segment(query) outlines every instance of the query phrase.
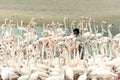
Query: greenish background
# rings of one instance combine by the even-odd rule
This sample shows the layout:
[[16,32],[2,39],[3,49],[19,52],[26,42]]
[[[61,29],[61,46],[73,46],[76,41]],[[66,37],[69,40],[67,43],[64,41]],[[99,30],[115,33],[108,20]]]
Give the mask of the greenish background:
[[[79,21],[81,15],[82,16],[89,17],[93,17],[96,21],[96,23],[100,23],[103,20],[107,21],[108,23],[112,23],[116,24],[113,26],[115,27],[114,29],[115,31],[118,30],[119,25],[120,21],[120,0],[0,0],[0,23],[3,23],[4,17],[13,18],[13,15],[17,15],[19,16],[19,20],[23,19],[25,21],[26,25],[30,19],[30,18],[35,17],[45,17],[45,19],[46,23],[50,23],[52,21],[58,21],[63,22],[63,18],[66,16],[70,18],[70,23],[73,20]],[[39,23],[41,22],[40,20]]]

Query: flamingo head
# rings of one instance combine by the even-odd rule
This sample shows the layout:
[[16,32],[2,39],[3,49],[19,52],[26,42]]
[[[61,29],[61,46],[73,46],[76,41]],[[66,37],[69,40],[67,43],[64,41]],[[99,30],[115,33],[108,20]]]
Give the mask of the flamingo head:
[[113,28],[113,25],[115,24],[109,24],[108,26],[109,28]]

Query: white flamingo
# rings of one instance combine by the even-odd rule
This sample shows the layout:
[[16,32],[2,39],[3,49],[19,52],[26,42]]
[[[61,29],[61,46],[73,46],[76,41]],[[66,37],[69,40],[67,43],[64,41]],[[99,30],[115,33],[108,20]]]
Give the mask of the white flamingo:
[[66,21],[68,21],[70,19],[67,17],[64,18],[64,22],[65,32],[67,29],[67,25]]
[[19,77],[12,69],[11,71],[11,68],[4,67],[6,68],[2,68],[1,72],[1,76],[3,80],[9,79],[10,80],[15,79]]

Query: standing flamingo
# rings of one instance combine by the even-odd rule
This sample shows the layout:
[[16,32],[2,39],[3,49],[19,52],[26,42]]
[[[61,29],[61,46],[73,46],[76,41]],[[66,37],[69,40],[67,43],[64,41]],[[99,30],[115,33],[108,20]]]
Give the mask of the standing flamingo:
[[64,18],[64,22],[65,32],[67,29],[67,23],[66,22],[70,19],[67,17]]

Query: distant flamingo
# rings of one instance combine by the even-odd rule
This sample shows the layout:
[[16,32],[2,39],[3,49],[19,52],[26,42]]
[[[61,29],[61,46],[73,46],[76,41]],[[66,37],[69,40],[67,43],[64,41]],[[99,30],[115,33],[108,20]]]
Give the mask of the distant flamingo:
[[66,22],[70,19],[68,17],[64,17],[64,22],[65,32],[67,28],[67,23]]

